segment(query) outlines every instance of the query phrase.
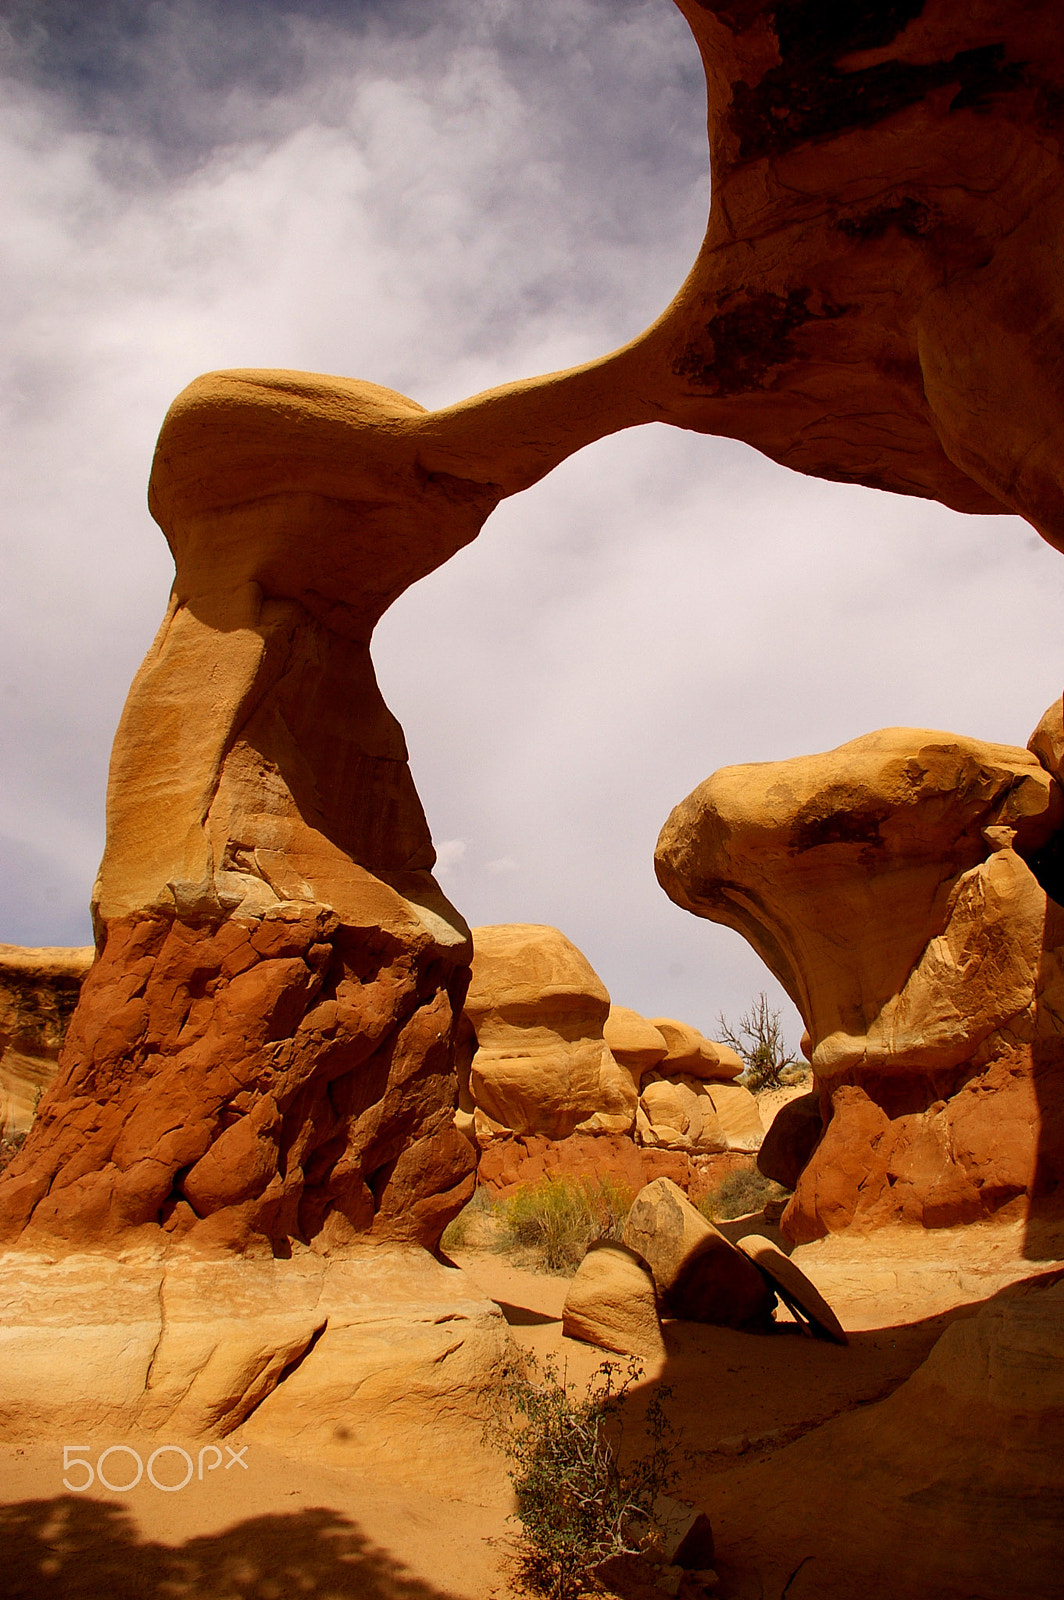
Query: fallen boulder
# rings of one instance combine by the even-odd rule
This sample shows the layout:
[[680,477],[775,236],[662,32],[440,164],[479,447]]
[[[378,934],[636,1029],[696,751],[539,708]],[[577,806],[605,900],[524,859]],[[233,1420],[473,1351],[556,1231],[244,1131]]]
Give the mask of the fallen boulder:
[[644,1187],[634,1201],[624,1228],[623,1242],[647,1262],[666,1313],[688,1320],[735,1327],[764,1324],[770,1317],[777,1298],[758,1268],[695,1208],[676,1184],[663,1177]]
[[592,1244],[573,1278],[563,1308],[563,1334],[617,1353],[653,1357],[663,1356],[664,1348],[653,1275],[638,1253],[620,1242]]

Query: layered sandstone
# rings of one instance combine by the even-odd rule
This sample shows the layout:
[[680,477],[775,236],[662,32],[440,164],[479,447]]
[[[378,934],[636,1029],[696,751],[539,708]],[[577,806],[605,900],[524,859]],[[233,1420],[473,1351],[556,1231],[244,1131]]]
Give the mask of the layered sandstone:
[[688,910],[738,929],[754,945],[798,1006],[808,1029],[825,1130],[801,1176],[783,1224],[794,1238],[898,1218],[934,1226],[975,1219],[1051,1193],[1064,1179],[1064,993],[1061,989],[1064,914],[1032,870],[1053,862],[1064,799],[1055,781],[1030,751],[918,730],[891,729],[859,739],[825,755],[721,770],[672,812],[659,841],[656,867],[665,891]]
[[38,1102],[55,1075],[60,1046],[79,997],[81,986],[94,958],[93,947],[63,947],[29,948],[0,944],[0,1136],[24,1135],[32,1123]]
[[470,1091],[476,1106],[489,1120],[489,1128],[563,1139],[575,1131],[591,1133],[626,1133],[632,1128],[638,1092],[630,1072],[618,1064],[603,1036],[610,1010],[610,996],[585,957],[558,929],[539,925],[505,924],[475,928],[472,977],[464,1008],[477,1040],[470,1068]]

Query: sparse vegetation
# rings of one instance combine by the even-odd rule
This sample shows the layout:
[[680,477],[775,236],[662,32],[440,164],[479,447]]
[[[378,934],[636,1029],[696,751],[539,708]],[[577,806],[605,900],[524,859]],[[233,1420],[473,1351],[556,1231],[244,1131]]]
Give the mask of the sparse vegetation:
[[597,1370],[584,1395],[569,1386],[549,1359],[540,1364],[529,1354],[520,1370],[511,1372],[501,1386],[491,1438],[507,1457],[522,1531],[516,1545],[521,1577],[529,1591],[552,1600],[569,1600],[595,1586],[593,1570],[610,1557],[638,1554],[653,1548],[658,1535],[653,1513],[657,1497],[676,1486],[678,1436],[664,1409],[671,1390],[659,1388],[649,1399],[644,1426],[649,1448],[620,1467],[619,1455],[623,1432],[623,1405],[631,1387],[642,1375],[641,1364],[631,1359],[618,1382],[621,1363],[606,1360]]
[[448,1227],[441,1242],[445,1250],[488,1248],[511,1255],[520,1266],[565,1276],[574,1273],[592,1242],[620,1238],[633,1197],[631,1190],[608,1175],[593,1179],[545,1178],[502,1199],[493,1200],[485,1187],[477,1190],[472,1200]]
[[619,1239],[634,1196],[628,1188],[607,1175],[594,1179],[543,1178],[539,1183],[519,1189],[514,1195],[495,1204],[499,1228],[498,1248],[515,1254],[543,1270],[567,1276],[574,1272],[591,1244],[602,1240]]
[[796,1065],[798,1058],[785,1047],[780,1011],[771,1006],[768,996],[762,991],[748,1012],[743,1014],[735,1028],[722,1015],[717,1018],[720,1038],[741,1056],[746,1066],[740,1080],[755,1093],[782,1086],[784,1072]]
[[698,1208],[708,1220],[716,1222],[760,1211],[770,1202],[788,1199],[789,1192],[778,1183],[764,1176],[755,1166],[734,1170],[726,1176],[716,1188],[703,1197]]

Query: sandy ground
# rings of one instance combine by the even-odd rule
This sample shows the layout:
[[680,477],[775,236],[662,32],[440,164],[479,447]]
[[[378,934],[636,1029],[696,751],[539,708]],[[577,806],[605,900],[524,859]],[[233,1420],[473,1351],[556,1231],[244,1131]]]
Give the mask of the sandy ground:
[[[95,1461],[102,1442],[75,1438],[1,1450],[3,1507],[0,1511],[0,1595],[21,1600],[237,1600],[296,1600],[296,1596],[366,1600],[511,1600],[504,1556],[510,1494],[502,1461],[485,1454],[481,1489],[450,1493],[446,1462],[435,1481],[415,1491],[390,1488],[378,1462],[367,1461],[359,1473],[256,1449],[171,1493],[143,1482],[125,1493],[98,1484],[81,1494],[64,1487],[63,1446],[82,1444]],[[671,1388],[669,1407],[690,1453],[681,1492],[708,1507],[715,1527],[722,1600],[779,1600],[780,1593],[751,1578],[751,1558],[768,1509],[757,1500],[759,1477],[826,1425],[889,1395],[919,1367],[946,1326],[1012,1284],[1047,1272],[1050,1263],[1025,1260],[1017,1228],[987,1228],[828,1240],[800,1251],[796,1257],[832,1303],[851,1336],[847,1349],[814,1341],[781,1312],[774,1334],[754,1335],[692,1324],[668,1323],[666,1360],[645,1373],[633,1396],[627,1436],[638,1437],[640,1415],[653,1384]],[[519,1269],[497,1254],[470,1251],[456,1260],[502,1309],[517,1344],[556,1361],[572,1383],[584,1383],[604,1359],[603,1352],[562,1337],[560,1319],[567,1281]],[[104,1466],[113,1483],[124,1483],[134,1465],[131,1456],[116,1454]],[[183,1464],[175,1456],[156,1463],[159,1480],[173,1483]],[[769,1231],[759,1219],[740,1219],[727,1232]]]

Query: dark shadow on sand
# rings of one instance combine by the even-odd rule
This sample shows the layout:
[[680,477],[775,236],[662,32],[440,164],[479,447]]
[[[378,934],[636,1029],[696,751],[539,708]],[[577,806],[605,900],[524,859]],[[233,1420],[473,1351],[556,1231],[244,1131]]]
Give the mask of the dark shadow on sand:
[[0,1594],[7,1600],[298,1600],[454,1600],[454,1596],[411,1574],[387,1552],[373,1545],[353,1522],[332,1511],[315,1507],[288,1515],[263,1515],[173,1547],[140,1538],[133,1518],[121,1507],[68,1494],[50,1499],[25,1501],[0,1509]]

